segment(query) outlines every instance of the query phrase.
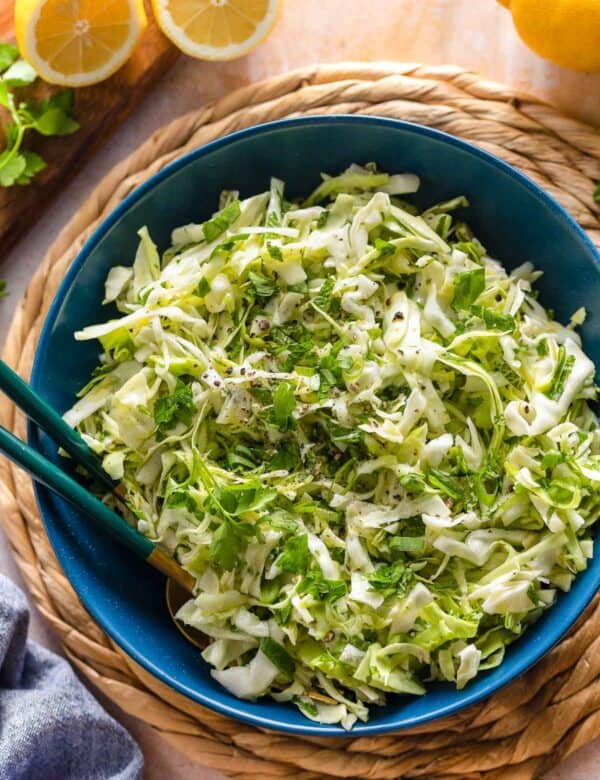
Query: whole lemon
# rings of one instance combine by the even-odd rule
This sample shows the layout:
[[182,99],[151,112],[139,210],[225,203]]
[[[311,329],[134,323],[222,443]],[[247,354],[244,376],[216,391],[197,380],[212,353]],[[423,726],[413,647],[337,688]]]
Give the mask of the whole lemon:
[[581,71],[600,72],[600,0],[498,0],[511,11],[516,28],[523,41],[539,55],[563,67]]

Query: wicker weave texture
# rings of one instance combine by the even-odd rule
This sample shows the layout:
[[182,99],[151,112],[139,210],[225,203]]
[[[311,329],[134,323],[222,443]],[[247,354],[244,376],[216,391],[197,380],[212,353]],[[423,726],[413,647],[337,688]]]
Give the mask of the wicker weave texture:
[[[339,778],[458,780],[525,780],[537,776],[600,733],[600,600],[593,602],[570,635],[529,672],[485,702],[449,718],[401,734],[343,740],[298,737],[269,733],[215,714],[169,689],[128,658],[90,618],[63,574],[45,534],[28,477],[0,459],[0,516],[21,572],[40,609],[61,640],[68,657],[89,680],[125,710],[152,725],[169,742],[198,761],[236,778],[296,778],[300,780]],[[5,359],[27,379],[43,318],[68,267],[95,227],[137,186],[180,155],[220,136],[258,123],[291,116],[337,113],[359,113],[399,118],[436,128],[470,141],[519,168],[556,198],[600,246],[600,209],[593,199],[594,182],[600,178],[600,132],[566,117],[536,99],[458,68],[386,63],[347,63],[305,68],[249,86],[170,123],[108,174],[53,243],[18,307],[6,341]],[[25,422],[6,399],[0,399],[0,422],[24,438]]]

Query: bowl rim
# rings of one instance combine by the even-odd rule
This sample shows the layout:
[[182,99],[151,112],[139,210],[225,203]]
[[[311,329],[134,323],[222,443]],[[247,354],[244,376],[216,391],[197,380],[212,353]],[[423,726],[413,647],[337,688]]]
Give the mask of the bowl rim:
[[[564,223],[587,246],[600,270],[600,253],[582,228],[558,202],[531,179],[508,163],[467,141],[439,130],[415,123],[379,116],[348,114],[333,114],[286,118],[251,126],[221,137],[188,152],[167,165],[129,193],[99,224],[76,255],[59,286],[45,317],[35,352],[31,375],[31,385],[38,392],[42,391],[41,357],[47,350],[53,327],[65,297],[79,271],[95,248],[132,205],[173,174],[197,159],[209,155],[215,150],[233,144],[242,139],[274,130],[297,126],[351,124],[396,128],[446,144],[482,160],[527,189]],[[596,593],[598,585],[591,581],[577,593],[573,607],[575,614],[571,621],[546,634],[534,648],[525,644],[518,657],[495,681],[471,693],[462,690],[460,701],[440,705],[432,712],[405,718],[400,713],[393,723],[357,723],[350,733],[338,726],[314,723],[307,719],[306,724],[290,724],[246,710],[244,700],[239,700],[239,706],[232,706],[215,696],[202,693],[182,683],[148,659],[121,633],[108,628],[101,613],[92,600],[82,597],[65,568],[65,573],[86,610],[119,647],[139,665],[173,690],[214,711],[258,727],[286,733],[308,736],[329,736],[354,738],[365,735],[382,734],[405,729],[442,718],[467,708],[488,697],[520,676],[542,658],[569,631]],[[34,481],[34,491],[39,512],[53,549],[62,566],[63,562],[53,543],[53,532],[46,520],[47,507],[48,490]],[[28,442],[38,450],[37,428],[28,420]]]

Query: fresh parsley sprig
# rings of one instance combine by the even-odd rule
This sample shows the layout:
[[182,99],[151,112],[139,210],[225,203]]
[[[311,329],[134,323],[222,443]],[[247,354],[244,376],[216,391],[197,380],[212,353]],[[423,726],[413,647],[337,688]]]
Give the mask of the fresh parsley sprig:
[[11,119],[3,125],[7,146],[0,154],[0,186],[5,187],[29,184],[35,175],[45,168],[46,164],[40,155],[22,149],[23,139],[30,129],[44,136],[58,136],[71,134],[79,129],[79,125],[70,115],[73,102],[73,90],[64,90],[50,97],[39,101],[29,100],[19,100],[14,90],[31,84],[38,78],[35,70],[25,61],[19,58],[19,53],[16,47],[7,43],[0,43],[0,104],[8,110]]
[[410,589],[415,578],[413,570],[407,566],[401,559],[388,565],[384,565],[380,566],[367,575],[367,578],[371,589],[380,592],[386,597],[394,594],[405,595]]
[[183,422],[189,425],[196,410],[196,406],[193,397],[191,386],[180,379],[179,379],[175,388],[171,394],[161,397],[156,401],[154,409],[154,417],[158,430],[157,440],[161,440],[165,438],[168,431],[172,429],[178,422]]
[[485,268],[479,268],[477,269],[457,274],[454,281],[455,285],[455,291],[453,300],[451,305],[457,311],[468,308],[472,304],[473,304],[485,288]]

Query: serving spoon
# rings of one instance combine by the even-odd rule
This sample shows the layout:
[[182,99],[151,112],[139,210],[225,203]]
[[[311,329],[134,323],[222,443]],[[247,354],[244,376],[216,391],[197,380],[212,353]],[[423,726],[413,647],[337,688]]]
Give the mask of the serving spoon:
[[[0,425],[0,452],[38,481],[85,513],[118,542],[166,576],[166,604],[172,621],[183,636],[198,648],[205,649],[209,642],[208,637],[199,630],[185,624],[176,617],[180,607],[194,595],[195,580],[176,560],[146,537],[64,471],[6,429]],[[40,428],[44,430],[81,466],[124,506],[122,487],[105,472],[99,460],[80,435],[17,374],[4,361],[0,360],[0,389]],[[311,689],[308,694],[311,698],[329,704],[338,704],[334,699]]]

